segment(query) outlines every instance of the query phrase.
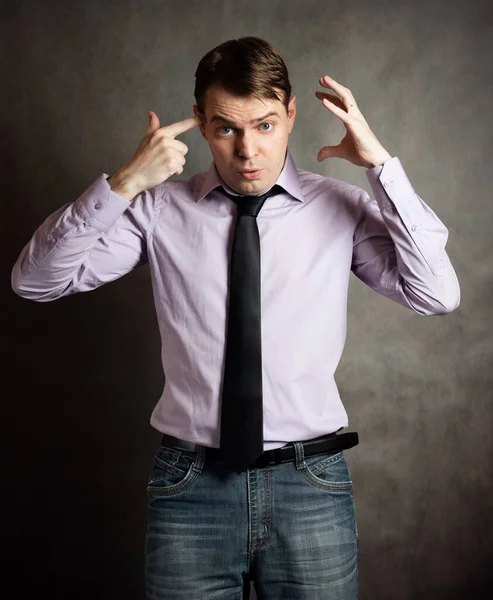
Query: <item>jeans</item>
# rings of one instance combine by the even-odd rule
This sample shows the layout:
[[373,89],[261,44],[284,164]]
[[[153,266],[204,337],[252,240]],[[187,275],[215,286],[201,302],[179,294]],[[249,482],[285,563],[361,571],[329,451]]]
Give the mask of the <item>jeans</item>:
[[162,446],[157,450],[148,480],[148,518],[145,551],[145,580],[147,599],[155,600],[248,600],[251,579],[259,600],[358,600],[358,538],[354,507],[352,483],[343,450],[305,457],[302,442],[292,442],[296,452],[295,460],[237,473],[224,464],[204,464],[206,447],[198,446],[198,452],[188,452],[172,446]]

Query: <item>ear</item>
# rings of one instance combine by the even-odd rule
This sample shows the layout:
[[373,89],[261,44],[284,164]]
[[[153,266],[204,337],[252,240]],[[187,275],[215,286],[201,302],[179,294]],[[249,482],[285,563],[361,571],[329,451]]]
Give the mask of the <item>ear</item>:
[[207,137],[205,131],[205,123],[206,121],[205,114],[200,111],[197,105],[193,105],[193,109],[195,116],[199,117],[201,121],[199,125],[202,136],[207,140]]
[[296,96],[292,96],[288,104],[288,116],[289,132],[290,134],[293,128],[296,115]]

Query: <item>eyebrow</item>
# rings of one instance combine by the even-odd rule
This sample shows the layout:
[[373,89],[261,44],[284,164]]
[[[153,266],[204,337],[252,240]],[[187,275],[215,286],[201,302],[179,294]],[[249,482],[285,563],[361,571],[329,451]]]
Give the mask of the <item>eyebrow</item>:
[[[257,118],[256,118],[250,121],[250,124],[262,121],[271,116],[275,116],[278,117],[280,116],[276,111],[272,111],[261,117]],[[211,123],[215,121],[222,121],[226,123],[235,124],[231,120],[227,118],[220,115],[215,114],[211,119]]]

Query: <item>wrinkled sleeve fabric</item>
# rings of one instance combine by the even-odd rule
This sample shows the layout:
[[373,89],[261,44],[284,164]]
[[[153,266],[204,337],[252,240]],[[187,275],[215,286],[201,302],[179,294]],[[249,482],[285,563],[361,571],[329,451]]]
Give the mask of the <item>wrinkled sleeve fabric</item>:
[[11,282],[13,291],[21,297],[39,302],[48,302],[74,293],[91,291],[104,284],[117,279],[137,267],[147,263],[147,236],[159,208],[162,195],[157,187],[142,192],[130,202],[112,191],[105,172],[76,200],[61,207],[46,218],[23,249],[12,269]]
[[380,294],[422,315],[437,315],[450,313],[460,305],[460,289],[458,279],[445,249],[448,238],[448,230],[431,208],[417,195],[406,174],[398,157],[393,157],[382,165],[367,170],[366,174],[375,198],[371,199],[365,190],[355,187],[352,192],[356,203],[357,222],[353,239],[352,271],[364,283]]

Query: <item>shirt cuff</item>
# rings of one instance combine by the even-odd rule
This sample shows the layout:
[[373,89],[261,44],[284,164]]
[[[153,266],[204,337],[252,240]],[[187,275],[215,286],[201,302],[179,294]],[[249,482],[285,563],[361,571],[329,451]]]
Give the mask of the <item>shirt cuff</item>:
[[75,202],[75,209],[85,222],[99,230],[104,234],[131,205],[129,201],[114,192],[106,179],[111,176],[104,172]]
[[392,157],[383,164],[369,169],[365,172],[379,207],[383,210],[388,210],[392,211],[394,206],[402,206],[411,202],[416,198],[416,194],[412,185],[406,174],[402,165],[398,157]]

